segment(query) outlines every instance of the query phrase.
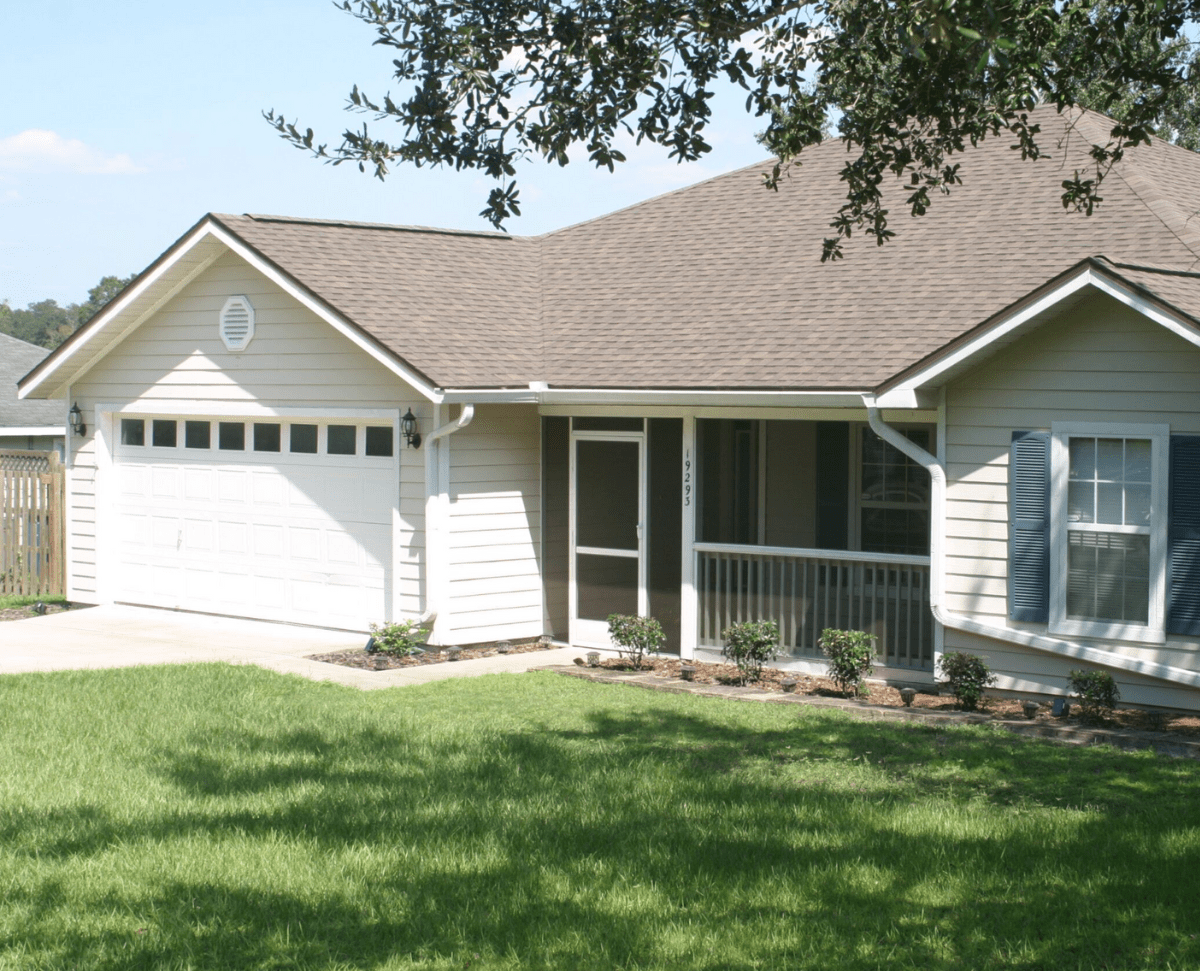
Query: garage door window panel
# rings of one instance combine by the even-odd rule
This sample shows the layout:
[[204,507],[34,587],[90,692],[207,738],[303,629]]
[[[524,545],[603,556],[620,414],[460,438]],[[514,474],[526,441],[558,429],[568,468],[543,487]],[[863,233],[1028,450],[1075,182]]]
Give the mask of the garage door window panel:
[[155,419],[152,422],[152,443],[153,447],[172,448],[177,447],[177,422],[173,420]]
[[316,454],[318,450],[318,426],[314,424],[291,424],[289,429],[290,445],[290,452],[300,454]]
[[219,422],[218,444],[219,450],[234,451],[245,451],[245,424],[240,422]]
[[357,427],[352,425],[329,425],[327,429],[327,454],[334,455],[356,455]]
[[367,427],[365,438],[365,455],[372,457],[393,457],[393,429],[389,427]]
[[211,422],[205,421],[187,420],[185,424],[185,448],[192,449],[211,449]]
[[121,444],[127,446],[145,446],[145,420],[139,419],[122,418],[121,423]]
[[281,452],[281,426],[277,423],[254,423],[254,451],[259,452]]

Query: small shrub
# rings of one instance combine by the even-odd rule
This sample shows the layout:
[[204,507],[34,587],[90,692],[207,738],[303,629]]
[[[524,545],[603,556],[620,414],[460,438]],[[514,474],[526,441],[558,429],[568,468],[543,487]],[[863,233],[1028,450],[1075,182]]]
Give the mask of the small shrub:
[[1068,680],[1069,691],[1078,696],[1081,713],[1088,719],[1109,718],[1120,699],[1119,690],[1112,675],[1108,671],[1094,670],[1070,670]]
[[824,629],[819,640],[823,653],[829,658],[829,676],[847,697],[858,696],[865,687],[864,678],[873,672],[874,636],[862,631]]
[[659,622],[655,618],[627,615],[613,614],[608,617],[609,633],[621,656],[632,661],[635,669],[642,669],[645,655],[657,652],[666,641],[666,636]]
[[778,656],[779,628],[775,621],[754,621],[735,624],[722,631],[724,642],[721,655],[737,664],[743,686],[748,680],[756,682],[760,679],[764,663]]
[[373,646],[368,648],[368,653],[379,652],[394,656],[410,656],[422,652],[424,644],[429,635],[430,631],[424,628],[416,620],[407,620],[382,625],[370,624],[369,628],[372,635]]
[[975,711],[984,695],[984,689],[996,683],[996,677],[990,670],[983,658],[964,652],[949,652],[942,655],[938,663],[942,673],[960,708],[967,711]]

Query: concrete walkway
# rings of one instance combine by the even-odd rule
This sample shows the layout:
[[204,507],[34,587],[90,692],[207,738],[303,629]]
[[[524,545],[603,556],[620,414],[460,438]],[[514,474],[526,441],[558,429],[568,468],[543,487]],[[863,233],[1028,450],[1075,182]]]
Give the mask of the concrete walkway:
[[358,648],[365,644],[367,635],[276,623],[236,619],[142,607],[113,605],[74,610],[0,624],[0,674],[118,667],[153,664],[222,661],[237,664],[255,664],[268,669],[364,689],[392,687],[501,672],[523,672],[533,668],[568,663],[581,652],[570,647],[375,672],[305,659],[306,655]]

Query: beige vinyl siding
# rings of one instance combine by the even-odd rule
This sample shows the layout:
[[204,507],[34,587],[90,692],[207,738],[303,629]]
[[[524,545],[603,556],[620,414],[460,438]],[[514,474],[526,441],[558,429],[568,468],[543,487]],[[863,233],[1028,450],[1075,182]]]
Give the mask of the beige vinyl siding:
[[[69,550],[71,594],[84,602],[96,596],[94,407],[99,404],[145,403],[138,409],[152,415],[156,403],[177,407],[186,401],[189,410],[201,415],[207,402],[226,410],[244,403],[249,414],[256,406],[414,410],[425,429],[431,424],[432,406],[406,383],[234,254],[225,254],[73,383],[70,393],[85,415],[90,435],[72,460]],[[397,584],[402,617],[420,614],[424,543],[425,488],[422,452],[404,449],[401,439],[400,470],[400,528],[396,537]],[[218,315],[229,295],[248,295],[255,312],[255,336],[243,352],[228,352],[218,334]]]
[[[1167,423],[1174,434],[1200,434],[1200,351],[1152,321],[1106,297],[1094,295],[946,388],[947,535],[946,550],[946,607],[990,624],[1045,633],[1045,625],[1015,623],[1007,620],[1008,492],[1008,455],[1013,430],[1049,430],[1053,422]],[[1000,687],[1018,691],[1064,692],[1067,672],[1081,663],[1033,650],[948,630],[945,635],[945,650],[968,650],[985,655],[1001,677]],[[1200,692],[1125,673],[1114,672],[1127,702],[1200,708]],[[1200,645],[1172,636],[1165,647],[1099,642],[1105,649],[1188,669],[1200,667]]]
[[482,405],[470,425],[450,437],[449,520],[449,642],[466,644],[502,639],[522,639],[541,635],[544,629],[540,559],[541,534],[540,421],[535,406]]
[[68,599],[84,603],[96,602],[97,596],[95,540],[96,536],[95,467],[95,442],[90,438],[81,444],[74,438],[76,452],[67,469],[67,497],[66,542],[67,562],[66,595]]

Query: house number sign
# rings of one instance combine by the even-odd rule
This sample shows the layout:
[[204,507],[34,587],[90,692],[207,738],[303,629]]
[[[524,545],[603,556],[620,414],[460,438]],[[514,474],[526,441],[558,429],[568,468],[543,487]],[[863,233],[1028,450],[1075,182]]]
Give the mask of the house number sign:
[[683,483],[683,504],[686,508],[691,505],[692,497],[692,462],[690,456],[690,449],[686,449],[685,453]]

